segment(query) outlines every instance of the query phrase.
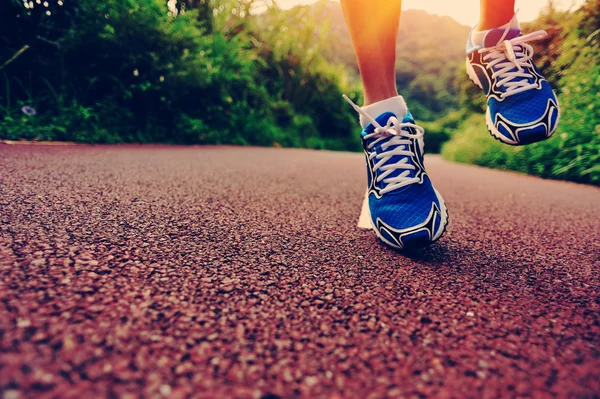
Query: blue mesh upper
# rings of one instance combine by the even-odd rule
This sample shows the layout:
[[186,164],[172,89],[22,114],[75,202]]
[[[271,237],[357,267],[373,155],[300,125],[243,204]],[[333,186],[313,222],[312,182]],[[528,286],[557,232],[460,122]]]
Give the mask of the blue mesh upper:
[[[383,195],[379,200],[372,192],[369,196],[369,203],[372,219],[375,223],[379,217],[384,223],[395,229],[400,230],[411,228],[425,222],[430,214],[433,202],[440,208],[440,205],[434,190],[428,177],[425,175],[423,184],[413,184]],[[436,225],[439,226],[439,220]]]
[[541,118],[544,114],[547,108],[549,99],[552,99],[556,104],[557,102],[552,89],[548,82],[542,81],[541,90],[532,89],[506,97],[501,102],[492,97],[489,98],[488,103],[493,122],[496,121],[495,116],[499,113],[506,119],[515,124],[528,124]]

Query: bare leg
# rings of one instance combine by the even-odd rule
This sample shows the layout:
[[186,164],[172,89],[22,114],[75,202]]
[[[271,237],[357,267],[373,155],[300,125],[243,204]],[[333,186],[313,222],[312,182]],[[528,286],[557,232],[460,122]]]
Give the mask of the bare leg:
[[515,0],[480,0],[481,2],[480,20],[477,29],[480,31],[488,30],[493,28],[497,28],[508,23],[513,18],[514,14]]
[[396,41],[398,32],[401,9],[401,0],[341,0],[342,6],[347,24],[349,28],[358,62],[364,89],[365,105],[369,105],[398,95],[396,87],[395,74]]

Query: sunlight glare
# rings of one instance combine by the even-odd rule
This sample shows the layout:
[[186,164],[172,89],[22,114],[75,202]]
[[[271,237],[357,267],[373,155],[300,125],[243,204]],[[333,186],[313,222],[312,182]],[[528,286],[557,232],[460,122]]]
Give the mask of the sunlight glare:
[[[459,22],[466,25],[471,26],[477,23],[479,16],[479,0],[403,0],[402,9],[421,9],[433,14],[444,15],[450,16]],[[544,7],[548,2],[548,0],[517,0],[516,7],[519,11],[519,19],[522,21],[530,21],[536,18]],[[555,6],[560,9],[565,9],[574,8],[583,4],[584,0],[554,0]],[[277,4],[281,7],[285,9],[298,5],[312,4],[316,0],[277,0]],[[331,0],[338,2],[340,0]]]

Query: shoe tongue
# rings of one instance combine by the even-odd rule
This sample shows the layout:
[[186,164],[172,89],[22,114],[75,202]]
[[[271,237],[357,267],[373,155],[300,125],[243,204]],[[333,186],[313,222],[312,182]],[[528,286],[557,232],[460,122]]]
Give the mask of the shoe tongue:
[[[506,30],[504,29],[492,29],[485,34],[483,46],[485,48],[495,47],[499,42]],[[512,28],[508,30],[508,32],[503,40],[510,40],[521,35],[521,30],[516,28]]]
[[406,116],[403,118],[402,123],[415,123],[414,119],[410,111],[408,111]]

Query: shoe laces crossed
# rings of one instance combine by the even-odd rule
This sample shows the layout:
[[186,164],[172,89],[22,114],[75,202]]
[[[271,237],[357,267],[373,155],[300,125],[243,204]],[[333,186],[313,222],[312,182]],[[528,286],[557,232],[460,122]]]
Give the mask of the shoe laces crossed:
[[[365,118],[375,127],[374,132],[363,136],[363,140],[367,141],[374,139],[367,145],[368,156],[371,161],[376,160],[373,167],[375,171],[380,171],[375,182],[382,182],[386,184],[385,188],[381,189],[379,193],[384,194],[401,188],[411,184],[418,183],[421,179],[417,177],[410,177],[410,171],[417,168],[411,163],[409,163],[410,157],[415,157],[416,155],[409,147],[414,141],[424,137],[424,129],[413,123],[405,123],[401,122],[395,117],[390,117],[385,126],[381,126],[374,118],[353,102],[345,95],[343,95],[344,99],[351,104],[356,111]],[[388,162],[395,156],[405,156],[397,162],[388,164]],[[401,174],[391,177],[387,177],[397,170],[402,170]],[[379,144],[382,151],[378,153],[372,149]],[[415,130],[415,134],[408,130],[411,128]]]
[[507,90],[500,96],[503,98],[529,90],[537,87],[537,83],[530,83],[530,79],[534,77],[529,68],[531,67],[530,61],[533,57],[534,51],[533,47],[526,42],[544,39],[547,35],[546,31],[540,30],[508,40],[504,40],[510,29],[510,23],[496,46],[482,49],[478,51],[484,54],[483,59],[485,61],[491,60],[488,65],[493,70],[492,79],[498,79],[497,86],[504,86]]

